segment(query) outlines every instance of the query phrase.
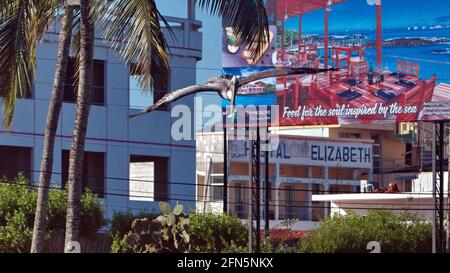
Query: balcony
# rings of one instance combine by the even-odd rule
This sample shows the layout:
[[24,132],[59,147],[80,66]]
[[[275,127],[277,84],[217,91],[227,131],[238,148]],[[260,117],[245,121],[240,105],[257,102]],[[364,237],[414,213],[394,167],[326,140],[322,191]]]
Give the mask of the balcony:
[[[164,16],[164,18],[168,23],[172,30],[174,35],[173,36],[165,26],[163,29],[164,33],[169,45],[170,49],[172,55],[180,55],[184,56],[193,57],[199,60],[202,58],[202,33],[198,30],[202,27],[202,23],[199,21],[191,19],[167,16]],[[164,25],[161,21],[161,25],[164,26]]]

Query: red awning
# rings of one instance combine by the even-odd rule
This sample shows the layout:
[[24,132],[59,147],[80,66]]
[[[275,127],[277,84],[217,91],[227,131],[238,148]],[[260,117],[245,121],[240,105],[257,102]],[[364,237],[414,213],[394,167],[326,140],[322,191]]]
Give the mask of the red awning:
[[[277,19],[283,19],[286,15],[289,17],[293,17],[298,15],[307,13],[312,12],[316,10],[322,9],[326,7],[329,0],[267,0],[267,8],[276,7],[277,11]],[[337,4],[347,1],[345,0],[332,0],[333,4]]]

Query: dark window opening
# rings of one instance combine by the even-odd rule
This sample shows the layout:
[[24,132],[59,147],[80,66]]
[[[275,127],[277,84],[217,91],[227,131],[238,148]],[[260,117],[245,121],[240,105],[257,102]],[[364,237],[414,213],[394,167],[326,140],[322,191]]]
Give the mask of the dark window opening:
[[[104,191],[105,177],[104,173],[105,169],[104,164],[104,153],[94,152],[85,152],[84,156],[82,180],[82,187],[83,191],[87,188],[91,190],[93,193],[97,194],[100,198],[104,198]],[[70,150],[62,150],[62,158],[61,162],[62,166],[62,184],[64,189],[68,179],[69,161]]]
[[31,176],[31,160],[32,148],[23,147],[5,146],[0,146],[0,177],[6,177],[9,181],[14,180],[19,173],[21,173],[30,180]]
[[223,182],[223,178],[221,177],[211,177],[212,183],[211,181],[210,192],[210,196],[211,201],[216,202],[224,201],[223,200],[223,193],[224,189]]
[[[93,74],[91,94],[91,104],[96,105],[104,105],[104,97],[105,75],[105,61],[99,60],[94,60],[93,65]],[[66,75],[64,89],[63,97],[63,101],[66,102],[75,103],[77,96],[77,91],[76,66],[76,60],[73,58],[69,58],[67,65]]]
[[373,173],[375,174],[379,174],[381,171],[382,166],[381,157],[381,139],[380,135],[374,135],[370,138],[374,141],[373,148]]
[[129,176],[130,182],[130,200],[141,201],[168,201],[169,197],[169,177],[168,172],[169,160],[165,157],[131,155]]
[[407,143],[405,148],[406,152],[405,159],[405,165],[410,166],[412,165],[412,158],[413,160],[412,154],[413,148],[411,143]]
[[244,194],[243,189],[244,191],[244,185],[240,183],[236,183],[234,187],[235,205],[235,212],[237,217],[240,218],[244,218],[246,215],[244,203]]
[[294,214],[294,207],[295,194],[293,185],[286,185],[284,189],[285,213],[285,218],[291,219],[295,217]]
[[223,200],[223,185],[212,185],[211,188],[211,201],[216,202],[224,201]]
[[356,139],[360,139],[361,137],[360,133],[356,133],[344,132],[339,132],[338,135],[339,138],[345,138]]

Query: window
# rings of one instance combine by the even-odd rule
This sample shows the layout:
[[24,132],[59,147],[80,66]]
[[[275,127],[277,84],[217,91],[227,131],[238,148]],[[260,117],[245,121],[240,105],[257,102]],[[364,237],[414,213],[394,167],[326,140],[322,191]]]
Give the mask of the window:
[[338,135],[339,138],[345,138],[356,139],[360,139],[360,133],[355,133],[343,132],[339,132]]
[[211,188],[211,201],[216,202],[224,201],[223,200],[223,186],[221,185],[212,185]]
[[404,183],[405,187],[404,191],[407,192],[412,192],[412,184],[413,184],[412,180],[405,180]]
[[405,165],[410,166],[413,164],[413,158],[412,156],[413,148],[411,143],[406,143],[405,146],[406,153],[405,156]]
[[[101,60],[94,60],[93,67],[93,74],[91,94],[91,104],[96,105],[104,105],[104,97],[105,75],[105,62]],[[75,75],[76,67],[76,60],[73,58],[69,58],[67,65],[66,75],[64,88],[63,101],[68,102],[75,103],[77,95],[76,74]]]
[[[130,72],[129,86],[130,104],[130,108],[142,109],[152,104],[162,98],[168,91],[169,87],[168,83],[169,79],[168,75],[158,75],[154,77],[153,89],[144,89],[140,86],[138,81],[139,77],[135,69],[135,65],[131,65]],[[157,109],[161,110],[167,110],[167,106],[163,106]]]
[[216,202],[223,201],[223,178],[221,177],[212,177],[212,181],[210,189],[210,197],[211,201]]
[[345,192],[341,190],[338,185],[333,184],[329,186],[329,192],[327,193],[333,194],[341,193]]
[[374,135],[370,138],[373,140],[374,140],[373,149],[373,173],[375,174],[379,174],[381,170],[381,137],[378,135]]
[[234,189],[235,205],[235,212],[237,217],[240,218],[244,218],[246,215],[244,203],[244,199],[243,184],[239,183],[234,185]]
[[32,148],[23,147],[5,146],[0,146],[0,177],[6,176],[9,180],[13,180],[17,175],[17,174],[21,172],[29,179],[31,178],[31,158]]
[[320,190],[320,185],[318,184],[313,184],[312,187],[312,194],[315,195],[324,193]]
[[129,166],[129,175],[130,187],[129,189],[130,195],[129,199],[133,201],[168,201],[169,182],[168,175],[168,158],[162,157],[145,156],[131,155]]
[[284,195],[285,207],[286,213],[285,218],[291,219],[294,218],[294,209],[293,207],[295,198],[294,194],[295,194],[293,185],[286,185],[284,189]]
[[[82,186],[83,190],[87,188],[91,190],[93,193],[97,194],[100,198],[104,198],[104,185],[105,181],[104,170],[104,153],[94,152],[84,152],[84,158],[82,180]],[[68,181],[69,160],[70,150],[62,150],[62,182],[63,188]]]

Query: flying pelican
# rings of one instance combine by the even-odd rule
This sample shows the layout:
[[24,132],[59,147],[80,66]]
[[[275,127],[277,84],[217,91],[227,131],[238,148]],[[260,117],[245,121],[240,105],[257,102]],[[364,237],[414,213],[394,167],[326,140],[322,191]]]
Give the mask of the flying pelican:
[[234,75],[224,75],[210,78],[203,85],[193,85],[167,93],[165,96],[152,105],[135,114],[129,115],[128,118],[131,118],[151,112],[164,105],[175,101],[183,97],[200,92],[209,92],[214,91],[218,93],[222,98],[231,102],[231,112],[233,113],[237,91],[240,87],[255,81],[266,78],[292,75],[307,74],[315,74],[330,71],[335,71],[335,68],[325,69],[299,67],[301,68],[276,68],[253,73],[247,76],[241,77]]

